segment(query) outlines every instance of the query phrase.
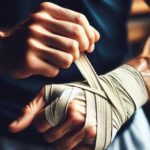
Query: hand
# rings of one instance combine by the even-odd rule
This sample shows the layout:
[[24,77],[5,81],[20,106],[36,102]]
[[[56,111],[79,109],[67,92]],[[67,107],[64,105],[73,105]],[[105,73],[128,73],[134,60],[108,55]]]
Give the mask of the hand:
[[62,149],[69,150],[89,150],[93,149],[94,145],[94,141],[88,143],[88,140],[92,138],[93,139],[95,139],[96,135],[96,128],[95,126],[87,128],[83,128],[85,121],[85,117],[86,113],[85,109],[86,105],[84,101],[74,100],[69,103],[67,111],[67,116],[64,122],[63,123],[58,125],[59,126],[52,127],[47,121],[45,117],[44,108],[45,108],[44,95],[44,89],[42,89],[40,93],[37,95],[35,99],[31,101],[28,105],[23,108],[23,113],[17,120],[10,124],[9,129],[10,131],[15,133],[21,131],[31,125],[31,123],[34,123],[38,131],[43,134],[43,135],[47,142],[51,143],[56,142],[56,149],[58,150]]
[[18,25],[13,29],[0,35],[0,38],[2,45],[0,49],[0,72],[1,72],[15,78],[24,78],[29,76],[38,74],[50,77],[55,77],[58,73],[60,68],[68,68],[74,60],[75,60],[79,57],[79,53],[84,51],[91,52],[94,48],[95,42],[99,40],[99,33],[92,27],[90,25],[88,21],[84,15],[74,11],[67,9],[61,7],[54,4],[47,2],[43,2],[39,7],[29,18]]

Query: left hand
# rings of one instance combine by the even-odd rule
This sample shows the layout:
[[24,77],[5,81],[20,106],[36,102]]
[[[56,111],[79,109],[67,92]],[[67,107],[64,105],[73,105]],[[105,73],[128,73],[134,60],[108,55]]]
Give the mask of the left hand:
[[48,143],[52,143],[55,142],[57,150],[63,150],[61,149],[70,150],[90,150],[94,149],[94,142],[92,143],[88,143],[87,141],[92,138],[95,139],[96,135],[96,126],[91,127],[87,128],[83,128],[83,127],[85,123],[86,109],[85,110],[86,105],[84,101],[74,100],[69,103],[66,116],[65,121],[58,125],[54,127],[50,125],[47,121],[45,117],[44,108],[45,108],[44,95],[44,89],[42,89],[38,95],[27,105],[25,107],[23,110],[23,114],[15,121],[10,124],[9,126],[9,130],[14,133],[19,132],[31,125],[31,123],[34,123],[36,128],[38,132],[42,133],[45,139]]

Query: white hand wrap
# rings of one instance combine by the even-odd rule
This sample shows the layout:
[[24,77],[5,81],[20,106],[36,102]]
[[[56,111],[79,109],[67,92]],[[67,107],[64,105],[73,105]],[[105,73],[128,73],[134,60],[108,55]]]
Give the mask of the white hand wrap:
[[130,66],[126,65],[122,66],[119,68],[111,72],[104,75],[98,77],[86,57],[82,55],[77,63],[77,65],[81,72],[88,82],[89,83],[78,83],[57,85],[57,84],[45,86],[46,96],[46,100],[49,105],[48,106],[45,111],[46,117],[49,123],[54,126],[63,121],[65,117],[68,104],[71,100],[75,99],[86,100],[86,115],[85,128],[87,127],[97,125],[97,134],[95,148],[97,150],[101,150],[106,149],[111,142],[116,133],[120,128],[130,117],[136,110],[138,108],[142,106],[148,99],[148,94],[145,86],[144,81],[140,73]]

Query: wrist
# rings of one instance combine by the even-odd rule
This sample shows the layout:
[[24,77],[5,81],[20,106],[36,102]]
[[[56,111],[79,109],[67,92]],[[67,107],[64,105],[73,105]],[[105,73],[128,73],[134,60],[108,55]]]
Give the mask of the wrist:
[[147,90],[149,101],[150,99],[150,77],[149,70],[150,72],[148,65],[147,59],[138,57],[136,58],[135,59],[128,62],[127,64],[133,67],[139,72],[140,72],[140,73],[142,76]]

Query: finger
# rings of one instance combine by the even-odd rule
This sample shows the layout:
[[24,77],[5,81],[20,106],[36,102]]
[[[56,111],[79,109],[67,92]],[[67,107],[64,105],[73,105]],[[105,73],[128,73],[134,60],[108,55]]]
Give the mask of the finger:
[[23,108],[23,113],[16,119],[18,120],[13,121],[9,126],[9,131],[11,132],[15,132],[13,133],[19,132],[26,128],[30,125],[31,125],[32,122],[36,115],[45,105],[45,103],[43,97],[44,93],[43,92],[43,88],[38,95],[27,105]]
[[[96,42],[100,39],[100,35],[98,31],[93,27],[91,26],[92,31],[93,30],[95,37],[95,42]],[[86,51],[90,53],[94,51],[95,47],[95,43],[93,44],[91,44],[88,49],[88,50]]]
[[94,51],[95,45],[96,44],[93,44],[89,47],[88,52],[90,53]]
[[[36,128],[39,132],[44,133],[44,136],[46,140],[50,143],[55,141],[63,136],[67,133],[70,132],[70,131],[74,126],[76,123],[73,123],[75,122],[71,119],[68,119],[64,121],[64,123],[55,127],[51,126],[48,122],[45,115],[45,110],[42,110],[41,113],[38,114],[34,122]],[[81,110],[81,114],[83,113],[83,109],[83,108],[79,110]]]
[[28,67],[30,67],[30,71],[34,73],[33,74],[46,76],[47,77],[55,77],[59,72],[59,68],[51,63],[47,62],[44,61],[37,58],[36,59],[35,63],[36,62],[35,64],[34,62]]
[[74,148],[78,146],[80,143],[85,142],[83,141],[89,139],[93,138],[91,139],[95,138],[96,134],[96,127],[94,126],[95,127],[84,128],[80,128],[82,129],[75,130],[66,135],[58,141],[58,149],[60,149],[60,148],[69,150]]
[[[83,123],[85,119],[86,111],[86,105],[85,101],[83,101],[79,99],[75,99],[69,103],[67,110],[67,116],[70,121],[71,119],[73,123],[74,125],[74,123],[79,121],[80,122],[81,120],[81,124]],[[82,121],[83,119],[83,122]]]
[[52,128],[44,133],[44,137],[47,142],[50,143],[51,143],[59,139],[63,136],[69,132],[70,132],[70,131],[72,127],[72,122],[70,121],[66,121],[62,124]]
[[29,28],[32,28],[32,37],[38,41],[41,42],[47,46],[51,48],[55,48],[62,51],[69,53],[73,56],[74,60],[78,58],[79,56],[79,46],[77,41],[73,39],[65,37],[58,35],[56,35],[48,31],[42,27],[38,25],[34,25],[31,27]]
[[[51,129],[45,132],[44,136],[46,140],[50,143],[51,143],[61,138],[73,130],[81,128],[83,126],[85,117],[85,106],[79,106],[78,104],[78,110],[79,108],[80,112],[73,113],[68,115],[66,119],[63,123],[58,125],[59,126],[54,127]],[[69,109],[68,111],[70,111]]]
[[56,34],[66,37],[71,38],[77,41],[78,41],[79,45],[79,49],[82,51],[86,50],[87,48],[88,50],[89,44],[89,40],[83,27],[80,25],[73,23],[65,21],[59,20],[54,20],[54,19],[52,20],[44,19],[44,21],[40,20],[42,21],[41,24],[44,25],[45,28],[55,34]]
[[36,128],[38,132],[43,133],[47,131],[49,129],[53,127],[53,126],[50,125],[47,120],[45,116],[45,109],[43,109],[36,117],[34,121],[35,128]]
[[[47,16],[46,13],[42,12],[40,13],[38,13],[35,15],[36,14],[32,15],[37,17],[35,17],[36,19],[36,23],[40,24],[42,26],[48,30],[49,31],[53,32],[55,34],[61,35],[67,37],[77,40],[79,43],[79,47],[81,51],[82,51],[86,50],[89,46],[89,40],[85,30],[83,26],[79,24],[68,21],[61,20],[57,20],[57,18],[48,17],[44,17],[42,16]],[[89,27],[90,29],[88,30],[92,30],[90,33],[90,34],[94,35],[93,31],[90,27]],[[29,28],[30,30],[30,27],[32,31],[32,26],[35,26],[33,25],[32,24]]]
[[33,74],[43,75],[44,76],[51,77],[55,77],[59,72],[59,68],[53,64],[51,63],[46,62],[41,59],[39,55],[41,52],[42,51],[49,49],[49,48],[44,45],[38,41],[32,38],[28,40],[29,45],[31,45],[30,48],[31,49],[28,54],[26,60],[26,66],[27,70]]
[[78,145],[83,141],[85,137],[84,138],[85,134],[84,136],[84,131],[82,130],[78,130],[80,131],[74,131],[74,132],[67,135],[60,140],[59,140],[57,144],[56,149],[60,150],[61,149],[70,150],[74,148]]
[[41,58],[46,61],[46,62],[51,64],[51,63],[58,67],[59,68],[65,68],[63,69],[68,68],[69,68],[73,61],[73,56],[70,54],[59,50],[52,48],[50,48],[46,50],[41,53]]
[[[81,25],[84,29],[89,40],[89,46],[93,44],[97,39],[98,34],[96,33],[98,33],[92,26],[92,29],[87,18],[83,14],[76,12],[75,11],[64,8],[57,8],[62,11],[61,12],[63,14],[62,17],[59,17],[60,20],[68,21]],[[59,12],[53,15],[56,15],[55,17],[59,18],[57,16],[58,16],[60,12]]]
[[84,29],[86,33],[89,40],[90,45],[91,44],[95,42],[95,37],[92,29],[90,28],[89,23],[87,19],[84,15],[69,9],[64,8],[59,6],[52,3],[43,3],[43,6],[45,10],[47,10],[48,13],[49,11],[49,15],[59,20],[63,20],[69,22],[71,22],[81,25]]
[[100,34],[95,28],[91,26],[92,30],[93,29],[95,36],[95,42],[97,42],[100,38]]

